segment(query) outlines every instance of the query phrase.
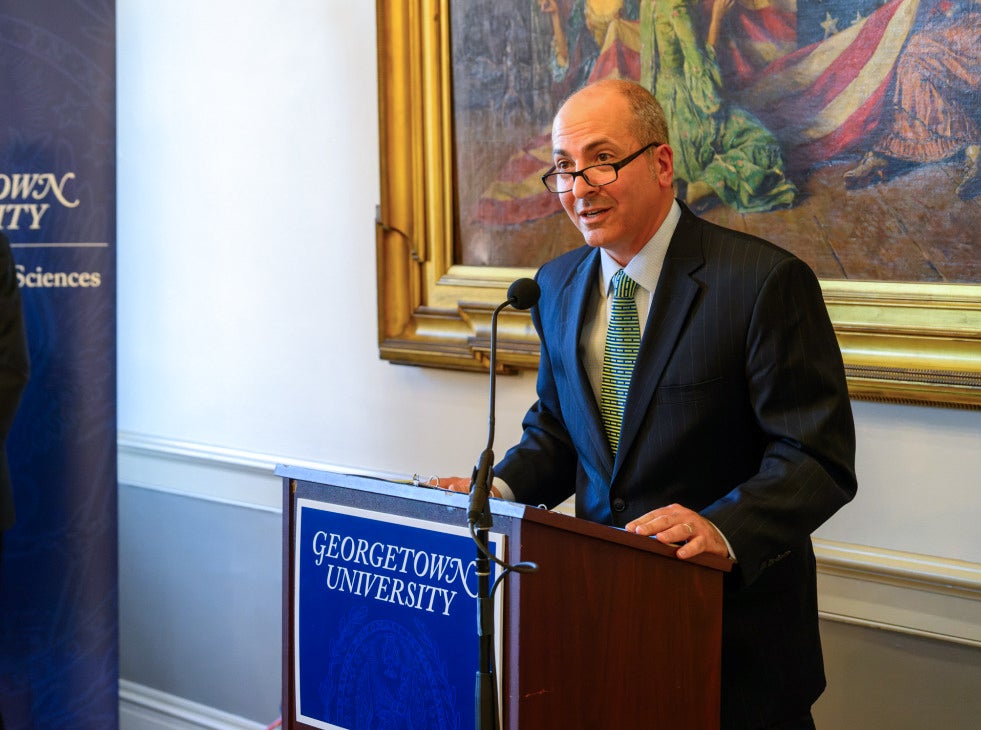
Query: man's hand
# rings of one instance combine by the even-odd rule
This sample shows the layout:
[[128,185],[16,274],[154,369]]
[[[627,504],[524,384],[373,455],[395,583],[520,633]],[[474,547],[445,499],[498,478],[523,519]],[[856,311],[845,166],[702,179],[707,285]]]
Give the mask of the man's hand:
[[677,504],[673,504],[652,511],[628,523],[624,529],[641,535],[654,536],[661,542],[684,543],[677,551],[677,557],[683,559],[690,558],[702,553],[709,553],[729,558],[729,551],[719,531],[711,522],[692,510]]
[[464,477],[440,477],[438,480],[430,481],[430,485],[451,491],[461,493],[469,493],[471,480]]
[[[430,486],[438,487],[449,491],[468,494],[471,486],[471,478],[467,477],[446,477],[432,478],[426,483]],[[490,486],[490,496],[496,498],[502,497],[499,491],[496,487]]]

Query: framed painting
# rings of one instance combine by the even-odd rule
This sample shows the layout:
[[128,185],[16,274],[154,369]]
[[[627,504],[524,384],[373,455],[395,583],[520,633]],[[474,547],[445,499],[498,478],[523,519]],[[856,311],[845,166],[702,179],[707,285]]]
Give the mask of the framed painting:
[[[924,0],[737,0],[723,3],[713,23],[713,0],[381,0],[377,8],[380,128],[381,198],[376,217],[380,356],[395,363],[473,370],[488,368],[491,314],[514,279],[532,275],[542,263],[582,243],[578,233],[539,179],[550,165],[549,128],[552,114],[567,94],[594,79],[612,76],[636,79],[657,93],[672,73],[686,73],[678,87],[696,98],[677,110],[665,103],[667,116],[681,126],[673,142],[676,159],[710,161],[676,166],[677,195],[704,218],[766,238],[804,258],[818,274],[844,357],[851,393],[858,399],[981,408],[981,174],[978,150],[981,122],[981,52],[976,48],[981,6],[971,2]],[[539,344],[528,313],[504,309],[499,318],[497,364],[502,373],[537,367]],[[763,171],[756,176],[727,176],[727,160],[750,161]],[[943,134],[916,129],[916,112],[942,117]],[[672,71],[672,59],[692,54],[703,60],[695,76],[685,64]],[[699,129],[709,155],[693,146],[691,129]],[[944,62],[956,58],[958,74],[943,74]]]

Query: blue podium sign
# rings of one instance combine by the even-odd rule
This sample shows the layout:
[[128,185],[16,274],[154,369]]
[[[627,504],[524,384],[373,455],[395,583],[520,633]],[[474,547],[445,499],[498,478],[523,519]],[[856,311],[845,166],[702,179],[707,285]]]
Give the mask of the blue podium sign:
[[[455,730],[475,726],[474,686],[478,660],[476,609],[477,579],[475,568],[476,547],[466,528],[298,498],[296,505],[294,564],[295,707],[297,720],[325,730],[359,730],[363,728],[418,728],[422,730]],[[490,533],[490,550],[497,555],[502,554],[504,535]],[[500,654],[501,601],[495,605],[496,651]]]

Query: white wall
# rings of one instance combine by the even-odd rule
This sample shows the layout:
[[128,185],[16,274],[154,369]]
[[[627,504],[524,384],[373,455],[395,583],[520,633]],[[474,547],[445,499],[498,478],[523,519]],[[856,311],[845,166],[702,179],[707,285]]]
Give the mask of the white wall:
[[939,409],[856,402],[854,406],[857,432],[857,469],[859,480],[859,491],[854,501],[839,513],[816,534],[822,538],[981,563],[981,532],[978,528],[978,519],[981,514],[981,410]]
[[[484,383],[481,377],[394,367],[377,359],[374,218],[379,189],[374,10],[370,1],[294,0],[276,3],[178,0],[161,5],[119,1],[119,428],[198,442],[392,470],[466,469],[485,440]],[[516,435],[507,426],[531,393],[532,377],[501,384],[501,440]]]
[[[374,213],[379,187],[374,4],[366,0],[284,0],[279,2],[174,0],[164,3],[118,0],[118,259],[119,425],[122,441],[167,445],[214,455],[233,453],[236,459],[313,462],[409,473],[468,473],[486,438],[486,376],[388,365],[377,358]],[[981,539],[975,525],[981,504],[981,412],[857,403],[860,490],[858,499],[818,533],[829,540],[981,563]],[[534,397],[534,376],[528,373],[498,380],[497,447],[500,453],[517,438],[521,414]],[[163,456],[127,468],[122,452],[121,480],[206,498],[208,487],[162,473]],[[278,485],[275,479],[237,497],[234,477],[223,500],[278,505]],[[136,520],[123,510],[121,533]],[[135,624],[123,613],[124,639]],[[145,667],[154,656],[132,659]]]

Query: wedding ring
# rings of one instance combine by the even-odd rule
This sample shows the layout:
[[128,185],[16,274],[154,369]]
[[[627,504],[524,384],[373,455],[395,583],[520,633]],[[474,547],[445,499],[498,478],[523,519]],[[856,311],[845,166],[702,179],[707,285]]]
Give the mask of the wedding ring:
[[688,522],[682,524],[688,529],[689,533],[689,537],[690,537],[694,534],[694,530],[693,526],[689,523],[686,523]]

